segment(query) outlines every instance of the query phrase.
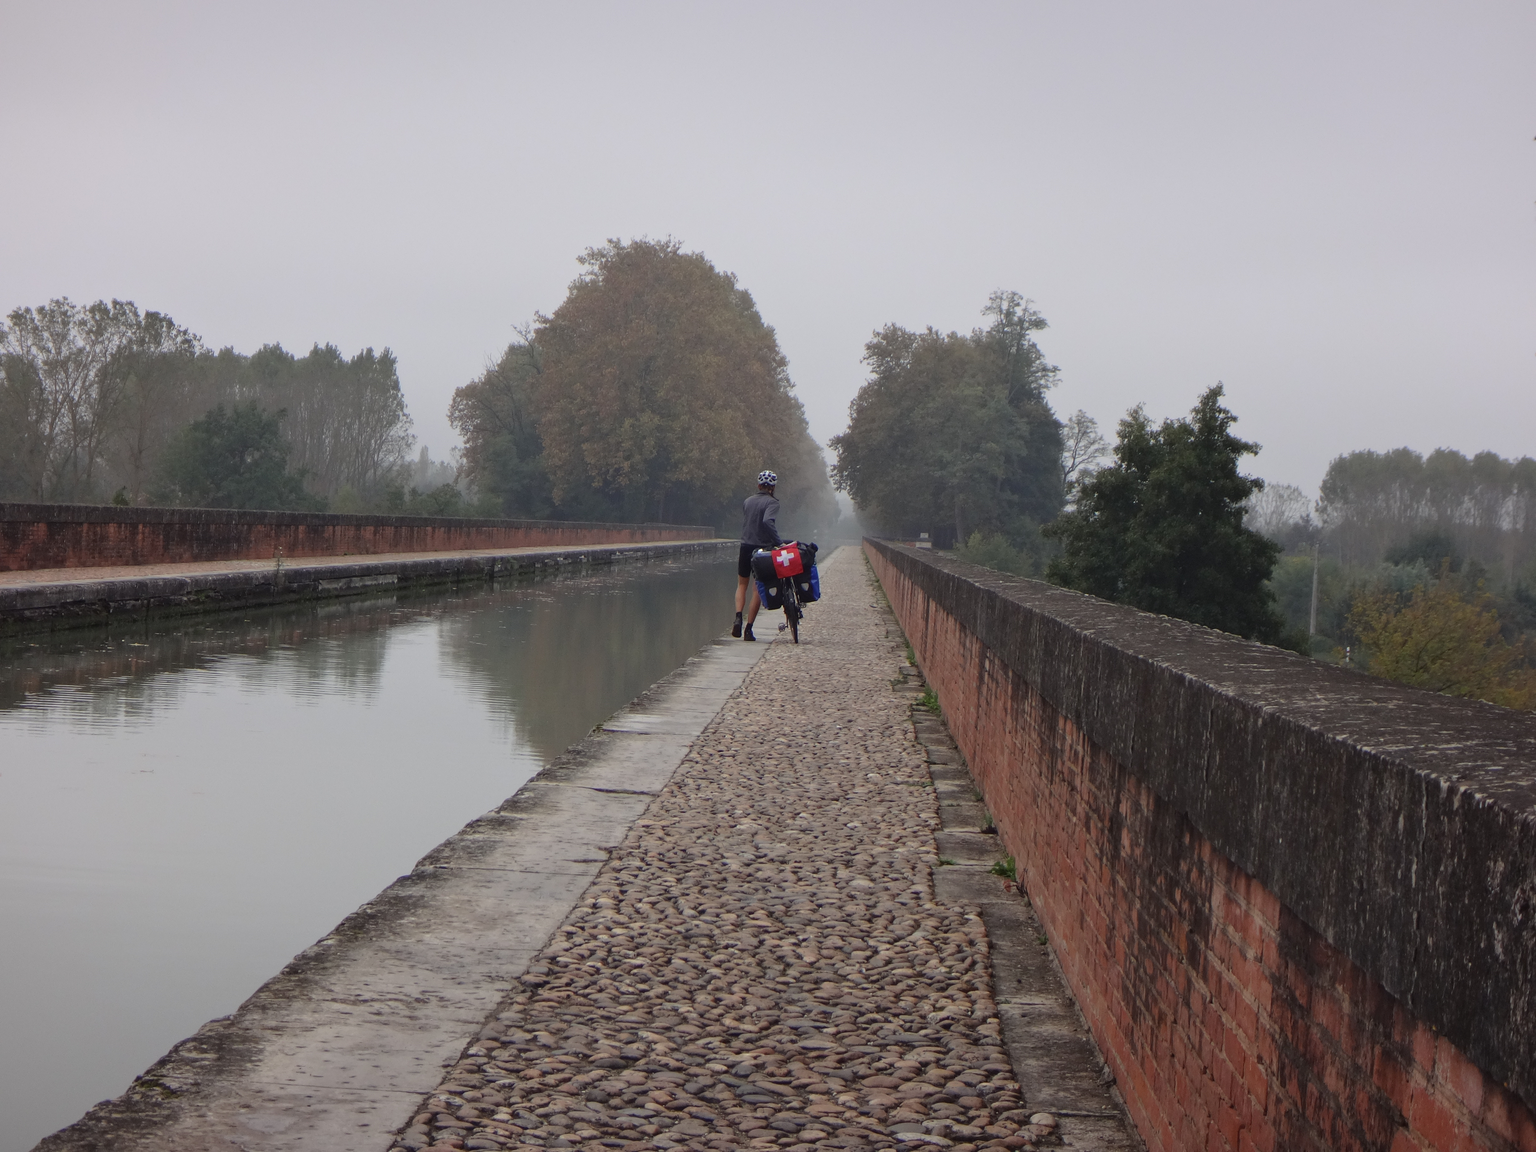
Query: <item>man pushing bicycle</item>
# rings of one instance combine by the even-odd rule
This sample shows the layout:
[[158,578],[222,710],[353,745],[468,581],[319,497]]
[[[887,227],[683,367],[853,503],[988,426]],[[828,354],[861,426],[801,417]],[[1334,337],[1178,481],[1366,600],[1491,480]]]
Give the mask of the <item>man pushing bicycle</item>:
[[[755,641],[752,626],[761,607],[752,571],[752,553],[757,549],[778,547],[783,544],[776,527],[776,519],[780,505],[774,494],[777,482],[776,473],[765,469],[757,476],[757,492],[745,500],[743,505],[744,517],[738,561],[738,586],[735,599],[736,613],[731,635],[747,641]],[[745,625],[742,617],[745,609]]]

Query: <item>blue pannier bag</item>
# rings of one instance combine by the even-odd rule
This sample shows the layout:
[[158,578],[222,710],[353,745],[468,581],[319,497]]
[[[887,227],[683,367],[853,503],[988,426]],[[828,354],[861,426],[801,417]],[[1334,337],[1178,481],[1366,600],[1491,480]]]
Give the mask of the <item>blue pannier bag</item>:
[[816,566],[812,566],[793,578],[795,583],[796,593],[800,601],[804,603],[812,603],[818,601],[820,596],[819,573]]
[[771,611],[781,609],[783,604],[780,586],[776,578],[772,583],[765,583],[760,580],[756,583],[760,601],[763,607]]

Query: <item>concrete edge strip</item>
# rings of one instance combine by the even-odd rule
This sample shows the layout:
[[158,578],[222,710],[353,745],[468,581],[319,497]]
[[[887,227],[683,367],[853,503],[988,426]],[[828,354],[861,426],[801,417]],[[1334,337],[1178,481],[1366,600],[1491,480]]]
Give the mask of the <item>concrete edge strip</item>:
[[140,616],[151,610],[209,611],[294,600],[365,594],[391,587],[520,578],[547,569],[608,564],[735,548],[733,541],[701,540],[693,541],[578,546],[537,550],[479,551],[415,558],[400,555],[389,560],[286,564],[244,569],[94,579],[89,577],[48,583],[0,585],[0,628],[68,622],[93,623],[113,616]]
[[[715,640],[611,718],[615,723],[632,714],[687,716],[688,730],[652,735],[599,728],[557,758],[496,809],[477,818],[421,859],[411,871],[349,916],[254,993],[233,1015],[211,1021],[142,1074],[122,1096],[95,1106],[79,1121],[38,1143],[36,1151],[154,1148],[165,1152],[231,1146],[254,1152],[312,1148],[335,1152],[378,1148],[437,1084],[575,905],[607,860],[770,645]],[[699,708],[701,691],[711,691],[714,708]]]

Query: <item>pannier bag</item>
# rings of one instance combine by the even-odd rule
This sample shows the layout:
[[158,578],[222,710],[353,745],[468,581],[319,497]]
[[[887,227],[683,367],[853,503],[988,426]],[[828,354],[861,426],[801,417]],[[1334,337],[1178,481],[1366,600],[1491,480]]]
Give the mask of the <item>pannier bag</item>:
[[759,582],[765,584],[777,582],[778,575],[775,571],[771,551],[760,549],[752,553],[752,567],[754,575]]
[[776,610],[783,606],[779,580],[784,577],[792,578],[795,582],[797,595],[803,603],[815,602],[820,596],[819,574],[816,568],[817,546],[813,543],[798,543],[771,549],[759,549],[753,553],[751,562],[754,575],[758,583],[760,601],[767,609]]
[[810,603],[818,601],[820,594],[818,569],[813,565],[804,572],[794,577],[794,581],[797,595],[801,603]]
[[759,580],[757,584],[759,598],[763,607],[769,611],[777,610],[783,607],[782,592],[776,577],[767,582]]

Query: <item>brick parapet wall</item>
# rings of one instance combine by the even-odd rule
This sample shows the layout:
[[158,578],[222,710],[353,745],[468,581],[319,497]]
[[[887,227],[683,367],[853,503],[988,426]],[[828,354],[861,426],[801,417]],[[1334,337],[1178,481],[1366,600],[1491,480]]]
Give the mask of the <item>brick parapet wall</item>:
[[1536,717],[1404,688],[1186,624],[886,543],[868,540],[865,548],[962,749],[1136,1124],[1152,1150],[1536,1149]]
[[348,515],[208,509],[125,508],[87,505],[0,504],[0,571],[234,560],[330,556],[658,542],[714,537],[714,529],[707,526]]

